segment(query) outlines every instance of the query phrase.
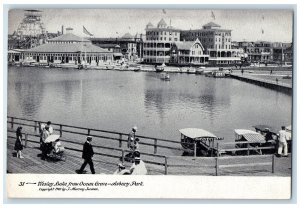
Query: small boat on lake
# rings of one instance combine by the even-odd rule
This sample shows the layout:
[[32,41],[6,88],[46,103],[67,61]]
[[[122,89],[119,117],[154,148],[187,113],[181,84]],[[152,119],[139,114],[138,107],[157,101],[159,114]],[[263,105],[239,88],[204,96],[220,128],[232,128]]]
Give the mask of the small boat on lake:
[[170,81],[170,75],[167,73],[162,73],[160,79],[166,81]]
[[212,133],[208,131],[202,129],[196,128],[186,128],[178,130],[181,134],[181,144],[183,148],[185,153],[190,154],[194,154],[194,156],[214,156],[218,153],[215,147],[216,145],[215,141],[218,140],[222,140],[225,138],[220,138],[216,136]]

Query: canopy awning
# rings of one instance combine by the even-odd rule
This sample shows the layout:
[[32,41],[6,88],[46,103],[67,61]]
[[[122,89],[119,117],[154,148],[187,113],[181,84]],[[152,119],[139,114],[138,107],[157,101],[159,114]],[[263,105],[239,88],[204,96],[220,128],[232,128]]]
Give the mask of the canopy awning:
[[45,143],[48,143],[56,141],[60,136],[61,135],[52,135],[48,136],[45,140]]
[[234,130],[235,132],[239,137],[239,139],[242,137],[247,141],[255,143],[265,143],[266,141],[264,136],[257,132],[251,130],[245,129],[238,129]]
[[184,129],[180,129],[179,132],[185,136],[193,139],[200,138],[216,138],[218,137],[213,134],[205,130],[196,128],[186,128]]

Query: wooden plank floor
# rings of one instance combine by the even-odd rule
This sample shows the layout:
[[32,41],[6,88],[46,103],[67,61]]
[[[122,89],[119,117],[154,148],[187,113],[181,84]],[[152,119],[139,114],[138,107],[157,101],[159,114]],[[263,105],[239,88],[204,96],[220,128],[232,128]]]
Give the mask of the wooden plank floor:
[[[75,170],[79,169],[84,160],[81,157],[81,152],[69,150],[65,150],[66,161],[43,161],[40,156],[39,143],[28,142],[26,148],[22,151],[23,153],[24,159],[16,158],[14,153],[15,133],[8,133],[7,146],[7,173],[18,173],[53,174],[76,174]],[[168,175],[214,175],[216,170],[212,167],[202,167],[206,165],[210,166],[215,164],[213,158],[197,158],[197,162],[192,159],[194,158],[179,157],[168,158],[168,164],[178,166],[176,167],[168,167]],[[266,176],[291,176],[291,155],[287,158],[276,158],[275,163],[275,174],[271,174],[271,167],[255,167],[233,168],[223,168],[219,171],[220,175]],[[99,155],[95,155],[93,159],[96,172],[96,174],[112,174],[117,168],[120,161],[118,158],[107,157]],[[164,174],[165,166],[153,165],[145,163],[150,175],[159,175]],[[244,163],[247,158],[233,158],[228,160],[220,161],[220,165],[228,163],[232,163],[236,164],[240,163]],[[80,149],[82,149],[82,145],[68,143],[64,143],[65,147]],[[125,161],[126,168],[130,168],[131,163]],[[89,175],[90,172],[88,164],[85,169]],[[101,149],[94,149],[94,151],[100,153]],[[38,141],[38,138],[29,138],[32,140]],[[120,153],[110,153],[117,155]],[[188,163],[187,160],[193,160]],[[231,161],[233,159],[236,161]]]
[[[49,174],[76,174],[75,170],[79,169],[84,160],[81,157],[81,152],[74,151],[65,149],[66,161],[58,161],[50,160],[46,161],[41,159],[41,152],[39,148],[39,144],[30,142],[27,143],[27,147],[23,149],[22,153],[24,157],[23,159],[17,158],[15,154],[14,147],[15,138],[12,133],[12,137],[9,136],[7,140],[7,173],[26,173]],[[117,158],[112,158],[99,155],[95,155],[93,158],[94,166],[97,174],[112,174],[118,167],[118,165],[121,161]],[[161,167],[153,165],[147,165],[147,167],[149,174],[163,174],[164,169]],[[69,142],[67,147],[81,149],[83,145],[69,144]],[[128,162],[125,162],[124,166],[129,169],[132,164]],[[91,172],[88,164],[85,169],[89,173]],[[95,152],[100,151],[94,149]]]

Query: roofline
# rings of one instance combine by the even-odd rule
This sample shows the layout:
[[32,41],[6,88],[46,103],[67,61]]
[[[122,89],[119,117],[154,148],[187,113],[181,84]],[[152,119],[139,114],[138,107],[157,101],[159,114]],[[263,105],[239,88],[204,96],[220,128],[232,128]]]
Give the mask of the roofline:
[[201,28],[203,29],[199,29],[187,30],[182,30],[182,32],[189,32],[204,31],[228,31],[226,32],[231,31],[233,30],[229,29],[205,29]]
[[165,31],[167,30],[172,31],[170,30],[175,31],[180,31],[178,32],[183,31],[181,29],[171,28],[148,28],[144,29],[147,31],[151,30],[154,31],[158,30],[161,31]]

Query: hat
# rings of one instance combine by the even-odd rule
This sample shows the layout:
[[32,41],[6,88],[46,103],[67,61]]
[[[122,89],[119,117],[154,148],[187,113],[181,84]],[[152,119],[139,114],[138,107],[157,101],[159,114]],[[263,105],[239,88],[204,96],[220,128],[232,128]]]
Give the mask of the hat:
[[136,157],[140,157],[140,153],[137,149],[134,153],[135,158]]
[[137,131],[137,126],[133,126],[132,129],[136,131]]
[[49,121],[48,120],[47,125],[50,125],[51,123],[51,121]]
[[269,128],[265,128],[265,131],[270,131],[270,129]]
[[92,137],[91,136],[87,136],[87,140],[90,141],[92,140]]

